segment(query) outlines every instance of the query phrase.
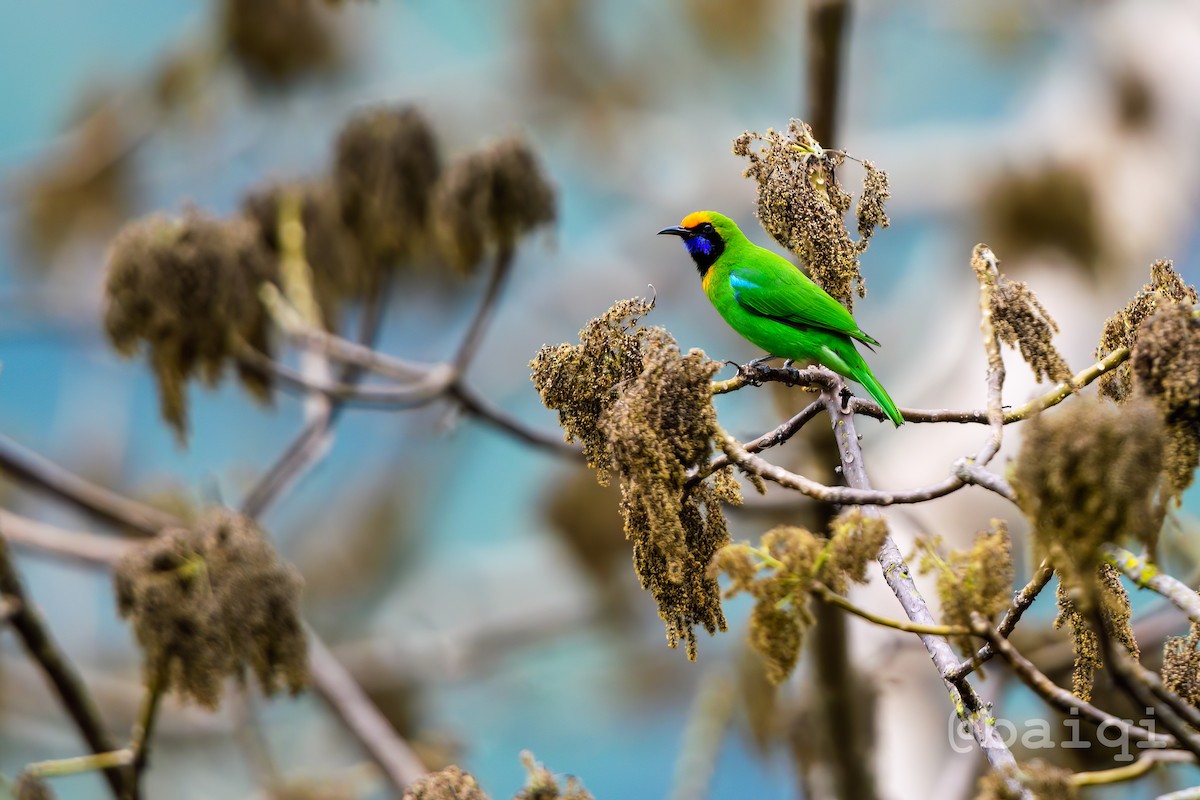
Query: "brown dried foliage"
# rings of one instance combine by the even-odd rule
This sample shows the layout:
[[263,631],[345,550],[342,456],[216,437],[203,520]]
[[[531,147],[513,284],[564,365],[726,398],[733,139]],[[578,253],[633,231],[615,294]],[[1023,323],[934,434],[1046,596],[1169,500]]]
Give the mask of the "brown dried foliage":
[[1086,174],[1076,166],[1064,164],[1042,166],[1031,172],[1001,174],[983,193],[986,200],[982,225],[988,241],[1008,257],[1018,260],[1048,249],[1059,250],[1086,267],[1094,269],[1107,246],[1095,203],[1095,193]]
[[1072,781],[1072,772],[1035,759],[1020,765],[1013,771],[989,771],[981,777],[977,785],[975,800],[1021,800],[1021,796],[1009,786],[1008,780],[1013,779],[1029,791],[1036,800],[1079,800],[1079,791]]
[[537,228],[554,223],[557,215],[556,193],[531,147],[521,139],[509,138],[461,158],[451,165],[437,188],[433,201],[435,229],[441,252],[460,271],[469,272],[478,266],[489,252],[510,250],[519,238]]
[[406,789],[403,795],[403,800],[488,800],[488,796],[482,789],[472,775],[456,766],[450,766],[442,770],[426,775]]
[[865,161],[867,177],[858,211],[859,242],[852,240],[844,222],[851,205],[851,198],[835,177],[845,155],[832,151],[821,151],[809,125],[793,118],[784,134],[770,129],[766,134],[747,132],[734,141],[733,152],[750,160],[744,174],[758,183],[757,217],[764,228],[782,245],[790,250],[806,265],[809,276],[834,298],[852,310],[854,295],[865,297],[865,285],[859,267],[859,258],[876,226],[886,227],[888,221],[883,205],[888,195],[886,174]]
[[[211,386],[219,380],[226,362],[235,354],[239,340],[270,354],[267,317],[258,298],[259,285],[274,278],[271,261],[261,245],[256,226],[244,220],[216,220],[192,211],[179,220],[154,215],[126,225],[114,240],[108,255],[105,325],[110,340],[121,355],[131,356],[143,341],[149,349],[149,362],[158,382],[163,416],[183,440],[187,429],[186,381],[197,374]],[[261,400],[269,398],[270,382],[262,373],[238,367],[242,384]]]
[[1131,368],[1134,376],[1135,394],[1151,398],[1161,414],[1164,422],[1167,496],[1179,501],[1184,490],[1191,485],[1197,465],[1200,461],[1200,322],[1190,306],[1173,303],[1164,305],[1139,326],[1131,357]]
[[417,252],[425,240],[432,194],[441,170],[441,161],[436,137],[424,115],[412,106],[386,106],[359,111],[344,126],[336,142],[333,181],[344,223],[360,244],[368,270],[386,270]]
[[1085,585],[1073,585],[1071,581],[1061,577],[1057,591],[1058,613],[1054,622],[1055,629],[1068,625],[1070,629],[1074,655],[1072,690],[1075,695],[1085,701],[1091,698],[1096,670],[1103,666],[1101,648],[1089,611],[1089,597],[1098,597],[1101,617],[1108,635],[1122,645],[1136,660],[1141,653],[1132,629],[1130,600],[1120,580],[1120,573],[1109,563],[1101,563],[1092,575],[1082,577],[1092,583]]
[[1200,706],[1200,648],[1200,625],[1193,623],[1187,636],[1170,637],[1164,642],[1162,676],[1163,684],[1170,691],[1178,695],[1186,702],[1194,706]]
[[17,800],[55,800],[56,794],[47,782],[38,776],[27,773],[21,773],[17,778],[11,789],[13,797]]
[[268,695],[284,687],[294,694],[307,684],[307,645],[299,614],[300,577],[293,568],[281,562],[267,538],[250,519],[221,509],[208,513],[192,528],[165,531],[118,562],[114,577],[118,607],[122,617],[130,619],[143,654],[147,681],[165,691],[169,689],[212,709],[218,705],[224,680],[231,676],[244,681],[250,671]]
[[273,84],[282,84],[304,75],[328,69],[338,63],[340,53],[332,16],[326,5],[314,0],[223,0],[220,17],[222,34],[233,56],[249,76]]
[[689,658],[696,658],[695,626],[700,625],[711,633],[725,629],[718,586],[706,569],[713,554],[729,540],[720,502],[740,502],[735,482],[712,479],[686,489],[687,471],[708,462],[717,421],[712,407],[711,378],[719,366],[697,351],[681,354],[673,338],[662,328],[640,328],[636,321],[653,307],[642,299],[622,301],[581,330],[579,345],[544,346],[531,363],[533,380],[546,406],[557,410],[568,439],[581,440],[586,458],[604,484],[614,470],[620,478],[626,538],[634,542],[634,561],[643,587],[651,590],[667,628],[669,646],[686,640]]
[[[1006,521],[999,519],[992,519],[988,530],[978,533],[970,550],[953,550],[943,560],[931,546],[920,561],[921,572],[936,572],[937,588],[944,624],[970,628],[972,612],[978,613],[990,621],[1009,606],[1013,590],[1014,571],[1011,540]],[[970,637],[959,637],[955,643],[965,653],[973,653],[978,642]]]
[[527,771],[526,787],[514,796],[514,800],[594,800],[593,795],[584,788],[574,776],[567,776],[565,786],[561,785],[557,777],[534,758],[533,754],[528,751],[522,751],[521,760]]
[[[1096,353],[1097,359],[1102,359],[1121,347],[1133,348],[1137,341],[1141,325],[1161,307],[1171,304],[1195,305],[1200,300],[1194,287],[1183,282],[1170,261],[1158,260],[1151,265],[1151,279],[1126,305],[1106,321]],[[1130,365],[1126,363],[1100,377],[1098,382],[1101,394],[1119,402],[1129,399],[1133,390],[1133,377]]]
[[1020,506],[1032,523],[1034,540],[1040,556],[1050,558],[1056,570],[1073,582],[1091,574],[1100,560],[1100,546],[1132,537],[1153,548],[1161,522],[1155,510],[1154,498],[1163,470],[1163,440],[1161,420],[1152,403],[1137,401],[1118,406],[1097,398],[1080,398],[1051,413],[1043,413],[1029,422],[1015,466],[1014,483]]

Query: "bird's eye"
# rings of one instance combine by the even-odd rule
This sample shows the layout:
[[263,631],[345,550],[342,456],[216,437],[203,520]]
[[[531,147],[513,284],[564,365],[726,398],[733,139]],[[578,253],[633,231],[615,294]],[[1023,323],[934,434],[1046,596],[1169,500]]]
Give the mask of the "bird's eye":
[[714,231],[714,228],[712,224],[706,222],[701,225],[701,231],[705,233],[710,233]]

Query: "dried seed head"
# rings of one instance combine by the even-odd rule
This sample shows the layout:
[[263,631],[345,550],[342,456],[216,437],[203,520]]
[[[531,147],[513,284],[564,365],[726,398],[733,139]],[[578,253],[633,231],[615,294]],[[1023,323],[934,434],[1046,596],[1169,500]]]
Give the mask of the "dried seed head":
[[643,367],[642,349],[652,330],[638,325],[639,320],[653,308],[653,304],[641,298],[632,298],[618,302],[598,318],[591,320],[580,332],[578,345],[543,346],[531,362],[531,378],[545,405],[558,413],[567,441],[580,441],[589,466],[596,470],[600,483],[607,484],[612,455],[607,438],[599,424],[600,416],[617,401],[620,386],[638,377]]
[[1200,706],[1200,648],[1200,625],[1193,623],[1187,636],[1170,637],[1164,642],[1162,677],[1164,685],[1168,690],[1178,695],[1186,702],[1194,706]]
[[280,562],[271,544],[250,519],[220,509],[205,515],[193,528],[167,530],[121,560],[115,571],[115,587],[119,613],[130,620],[143,653],[147,681],[214,709],[218,704],[224,679],[231,676],[244,681],[247,670],[252,672],[267,695],[285,687],[294,694],[307,683],[307,647],[298,609],[300,578],[293,568]]
[[[975,612],[990,620],[1008,607],[1012,595],[1014,575],[1010,538],[1006,521],[993,519],[989,530],[978,533],[971,549],[967,551],[953,550],[944,560],[932,549],[921,559],[921,571],[935,573],[944,624],[969,628],[971,624],[971,614]],[[970,637],[962,637],[955,642],[964,653],[973,653],[977,642]]]
[[830,537],[825,547],[825,557],[818,573],[818,578],[835,593],[845,593],[849,583],[866,583],[868,566],[873,563],[889,534],[887,524],[882,517],[864,515],[860,507],[851,507],[838,514],[831,523]]
[[1139,326],[1131,357],[1131,365],[1136,395],[1150,398],[1161,413],[1164,422],[1167,495],[1179,501],[1184,490],[1191,485],[1196,467],[1200,460],[1200,322],[1189,305],[1165,304]]
[[441,168],[439,149],[433,130],[423,114],[411,106],[373,108],[355,114],[342,129],[336,144],[336,156],[333,180],[345,225],[357,237],[369,270],[386,269],[405,259],[412,257],[425,240],[431,199]]
[[1096,398],[1080,398],[1053,412],[1041,414],[1029,423],[1015,466],[1014,484],[1020,505],[1032,523],[1034,540],[1040,555],[1049,557],[1057,570],[1074,582],[1081,575],[1090,575],[1099,562],[1101,545],[1132,537],[1152,547],[1161,522],[1154,511],[1154,498],[1163,470],[1163,437],[1158,411],[1147,401],[1133,401],[1120,407]]
[[1072,681],[1074,694],[1085,702],[1091,698],[1096,670],[1103,666],[1100,643],[1094,629],[1086,602],[1089,595],[1093,594],[1098,598],[1100,611],[1108,635],[1117,641],[1136,659],[1141,654],[1131,627],[1131,609],[1128,596],[1120,580],[1120,573],[1111,564],[1101,563],[1092,574],[1079,576],[1079,580],[1090,582],[1084,586],[1062,576],[1057,590],[1058,612],[1053,625],[1056,629],[1066,625],[1070,627],[1075,660]]
[[726,481],[708,480],[688,489],[687,472],[704,464],[711,453],[717,418],[712,407],[711,378],[719,367],[697,350],[682,356],[672,336],[661,328],[640,328],[636,321],[653,307],[644,300],[629,300],[619,303],[580,331],[581,344],[542,348],[531,363],[533,380],[545,405],[557,411],[568,438],[581,440],[586,457],[603,484],[613,470],[620,476],[626,537],[634,542],[634,561],[643,587],[651,590],[666,626],[669,646],[686,640],[689,658],[696,658],[695,626],[700,625],[711,633],[724,629],[718,585],[706,570],[713,554],[729,540],[720,502],[735,495]]
[[521,752],[520,758],[527,771],[527,780],[525,788],[514,796],[514,800],[594,800],[593,795],[584,788],[575,777],[568,775],[565,788],[561,786],[557,777],[535,759],[532,753],[527,750]]
[[[1195,288],[1183,282],[1170,261],[1158,260],[1151,265],[1151,279],[1126,306],[1106,321],[1096,355],[1098,359],[1102,359],[1121,347],[1133,348],[1136,343],[1141,325],[1161,307],[1172,304],[1195,305],[1200,301]],[[1131,367],[1126,363],[1100,377],[1099,384],[1100,392],[1112,399],[1121,402],[1131,396],[1133,387]]]
[[482,790],[473,776],[456,766],[450,766],[442,770],[426,775],[405,790],[402,800],[488,800],[488,795]]
[[1052,338],[1058,331],[1058,326],[1025,282],[1008,282],[1001,277],[990,295],[992,321],[997,338],[1011,347],[1018,349],[1039,383],[1045,378],[1053,382],[1067,382],[1073,376],[1065,360],[1053,345]]
[[275,184],[251,192],[243,199],[243,212],[258,225],[261,240],[272,257],[277,260],[282,250],[279,235],[281,203],[285,196],[292,195],[300,205],[300,220],[304,230],[304,255],[313,275],[313,291],[327,329],[336,331],[341,306],[345,301],[363,295],[369,286],[361,251],[351,232],[342,224],[341,211],[336,192],[330,184],[318,180],[294,184]]
[[1072,772],[1035,759],[1019,765],[1015,769],[1002,771],[989,771],[981,777],[977,785],[975,800],[1021,800],[1022,795],[1010,786],[1010,780],[1014,780],[1027,790],[1036,800],[1078,800],[1079,792],[1072,780]]
[[617,401],[600,415],[599,426],[607,440],[621,484],[626,537],[634,542],[634,562],[643,587],[651,590],[667,628],[668,643],[673,648],[679,640],[686,640],[689,658],[696,658],[695,625],[703,626],[710,634],[726,628],[717,583],[706,571],[713,554],[729,540],[719,498],[711,480],[686,491],[687,471],[708,461],[717,419],[712,405],[711,380],[719,366],[696,349],[682,356],[671,336],[659,328],[646,337],[641,373],[621,388]]
[[465,273],[474,270],[489,251],[510,250],[519,238],[537,228],[554,223],[557,213],[555,192],[531,147],[522,139],[505,139],[489,147],[467,155],[451,165],[437,188],[434,200],[434,216],[440,249],[454,266]]
[[276,84],[282,84],[301,76],[335,66],[340,54],[332,15],[328,8],[317,0],[224,0],[221,15],[222,32],[231,52],[243,69],[253,78]]
[[810,591],[819,574],[828,579],[817,567],[827,550],[826,542],[808,530],[792,526],[781,526],[763,535],[760,551],[743,544],[724,546],[713,558],[710,574],[726,574],[731,580],[726,597],[745,592],[756,598],[749,624],[749,643],[763,657],[767,679],[777,685],[789,676],[798,660],[805,633],[814,622],[809,606]]
[[[152,216],[126,225],[114,240],[108,255],[105,325],[110,341],[121,354],[132,355],[142,341],[148,346],[151,367],[158,381],[163,415],[182,438],[186,435],[187,414],[184,384],[197,373],[207,382],[214,385],[241,340],[269,354],[267,316],[256,295],[261,284],[273,278],[271,263],[259,241],[257,227],[245,220],[217,220],[190,212],[181,219]],[[257,371],[238,369],[243,385],[263,400],[269,396],[270,383]]]
[[859,259],[875,226],[887,226],[883,205],[888,195],[886,174],[867,164],[867,180],[857,213],[861,240],[854,242],[846,229],[845,218],[851,204],[851,197],[840,185],[835,174],[845,158],[841,153],[822,150],[808,124],[792,119],[785,134],[770,130],[765,134],[747,132],[734,141],[733,152],[750,160],[744,174],[758,183],[757,217],[764,228],[782,245],[795,253],[806,266],[810,277],[832,296],[852,311],[854,294],[865,296],[865,287],[859,268]]
[[1066,164],[1041,165],[1034,171],[1012,172],[998,176],[982,194],[987,200],[983,208],[982,226],[988,241],[1009,258],[1020,260],[1044,250],[1059,250],[1085,267],[1095,268],[1107,245],[1095,200],[1095,191],[1087,174],[1077,166]]

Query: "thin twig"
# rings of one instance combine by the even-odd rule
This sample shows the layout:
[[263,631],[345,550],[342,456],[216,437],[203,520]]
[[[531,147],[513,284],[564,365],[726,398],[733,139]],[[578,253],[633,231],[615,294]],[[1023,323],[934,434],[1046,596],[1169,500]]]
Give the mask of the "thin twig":
[[85,480],[0,434],[0,470],[19,481],[48,492],[95,517],[149,535],[154,535],[164,528],[177,527],[183,524],[177,517],[141,503]]
[[139,546],[132,541],[65,529],[18,515],[0,508],[0,538],[15,546],[27,547],[68,559],[90,564],[101,564],[111,566],[133,548]]
[[[116,742],[105,727],[96,704],[78,671],[55,641],[40,614],[27,597],[15,567],[10,559],[4,538],[0,535],[0,594],[16,599],[18,606],[9,621],[28,654],[40,667],[66,710],[94,755],[117,750]],[[119,798],[129,798],[131,787],[125,772],[115,767],[104,770],[104,775],[115,796]]]
[[[755,453],[785,443],[823,410],[824,404],[822,400],[815,400],[798,413],[773,430],[741,445],[746,452]],[[691,487],[710,475],[732,463],[728,454],[722,453],[713,458],[707,465],[689,475],[686,486]]]
[[[1001,637],[1007,638],[1011,633],[1025,612],[1052,578],[1054,573],[1049,561],[1043,561],[1025,587],[1016,593],[1010,605],[996,630]],[[960,664],[946,676],[950,681],[957,681],[962,679],[992,658],[995,654],[995,649],[989,641],[982,646],[970,659]]]
[[1187,616],[1195,624],[1200,624],[1200,595],[1184,583],[1169,575],[1159,571],[1153,566],[1126,549],[1109,544],[1103,550],[1105,560],[1114,566],[1139,587],[1149,589],[1159,594],[1168,600]]
[[915,623],[907,620],[898,620],[875,614],[856,605],[849,599],[835,593],[826,587],[818,585],[813,590],[823,600],[874,624],[910,633],[939,636],[962,636],[971,634],[972,630],[959,626]]
[[470,387],[460,378],[447,389],[448,396],[458,402],[463,410],[480,421],[508,434],[520,441],[535,447],[566,456],[578,459],[582,459],[582,451],[579,447],[564,440],[561,435],[544,432],[531,428],[492,405]]
[[1136,779],[1147,774],[1157,765],[1167,763],[1194,763],[1196,759],[1192,754],[1181,750],[1152,750],[1144,753],[1132,763],[1116,768],[1077,773],[1071,776],[1071,783],[1076,786],[1086,786],[1107,785]]
[[982,468],[996,455],[1002,444],[1004,421],[1002,391],[1005,378],[1005,368],[992,318],[991,298],[999,277],[998,265],[994,254],[986,245],[977,244],[973,251],[971,261],[979,282],[979,304],[981,319],[980,324],[984,347],[987,355],[987,417],[991,433],[974,459],[974,464]]
[[471,320],[454,358],[451,363],[456,373],[463,374],[479,349],[487,328],[511,271],[514,251],[512,243],[505,243],[497,248],[495,260],[483,298]]
[[41,778],[60,777],[101,770],[107,772],[130,766],[134,757],[129,748],[90,755],[42,761],[29,764],[23,769],[23,773]]

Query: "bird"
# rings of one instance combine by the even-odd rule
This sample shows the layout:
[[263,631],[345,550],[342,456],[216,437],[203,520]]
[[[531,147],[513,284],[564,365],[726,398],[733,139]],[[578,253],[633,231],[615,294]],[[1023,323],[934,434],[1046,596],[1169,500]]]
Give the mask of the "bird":
[[899,410],[857,350],[855,341],[871,348],[880,344],[860,328],[848,310],[787,259],[750,241],[730,218],[714,211],[697,211],[686,216],[679,225],[663,228],[657,234],[680,236],[697,269],[705,294],[724,320],[740,335],[769,354],[764,360],[773,356],[796,362],[814,361],[862,385],[897,428],[904,420]]

